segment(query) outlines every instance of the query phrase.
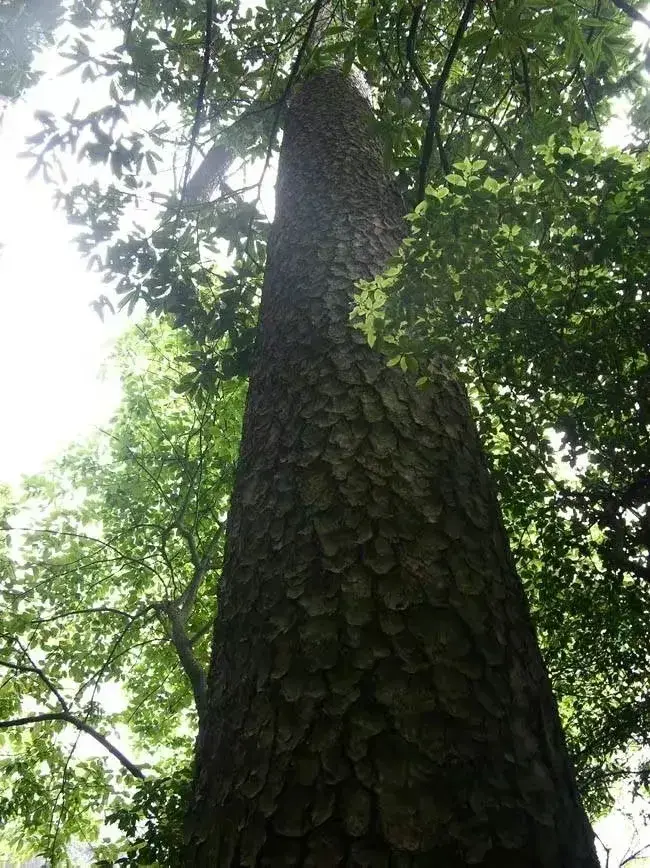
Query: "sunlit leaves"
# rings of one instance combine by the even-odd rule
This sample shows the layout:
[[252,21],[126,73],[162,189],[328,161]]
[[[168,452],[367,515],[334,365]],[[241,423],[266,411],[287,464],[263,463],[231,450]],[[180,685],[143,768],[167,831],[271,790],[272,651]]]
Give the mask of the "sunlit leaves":
[[[4,613],[0,647],[0,720],[66,709],[130,754],[165,764],[167,772],[189,764],[196,721],[192,684],[172,638],[169,612],[175,607],[196,661],[206,665],[215,591],[224,541],[223,525],[233,478],[245,384],[234,379],[199,406],[175,388],[190,371],[194,348],[167,324],[146,322],[122,339],[114,362],[122,376],[124,400],[110,426],[90,442],[69,448],[45,476],[26,479],[24,501],[13,515],[8,493],[2,506],[19,546],[18,554],[1,549]],[[134,778],[107,757],[104,749],[83,736],[83,751],[76,750],[79,733],[72,722],[50,721],[0,730],[4,751],[0,808],[5,813],[5,833],[58,859],[71,838],[90,841],[104,811],[127,807]],[[83,759],[89,748],[101,761]],[[127,730],[131,737],[125,746],[119,736]],[[155,787],[155,771],[146,787]]]

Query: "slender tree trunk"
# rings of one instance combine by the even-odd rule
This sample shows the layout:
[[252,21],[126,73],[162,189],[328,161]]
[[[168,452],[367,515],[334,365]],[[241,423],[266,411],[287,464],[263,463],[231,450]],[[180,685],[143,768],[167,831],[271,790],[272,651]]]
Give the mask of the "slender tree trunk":
[[577,794],[555,706],[464,392],[455,380],[442,372],[429,390],[417,390],[410,377],[387,367],[347,322],[354,280],[374,276],[397,246],[403,230],[401,204],[383,170],[369,107],[351,83],[332,70],[315,76],[295,98],[285,131],[261,316],[258,359],[251,380],[236,487],[233,497],[210,676],[208,716],[199,738],[195,799],[188,818],[187,866],[365,866],[369,868],[487,866],[495,868],[592,868],[597,865],[591,833]]

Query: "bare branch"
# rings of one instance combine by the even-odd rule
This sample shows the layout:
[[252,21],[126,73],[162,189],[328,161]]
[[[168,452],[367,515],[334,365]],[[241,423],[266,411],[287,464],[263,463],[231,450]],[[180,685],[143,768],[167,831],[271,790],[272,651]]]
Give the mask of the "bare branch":
[[117,615],[124,618],[130,619],[133,617],[131,614],[119,609],[111,607],[93,607],[65,611],[48,617],[32,619],[30,623],[35,624],[43,624],[68,617],[72,617],[77,615],[96,614],[110,614]]
[[196,564],[193,576],[191,581],[181,596],[179,601],[181,605],[181,613],[185,621],[187,620],[194,604],[201,585],[212,565],[212,560],[219,541],[221,536],[221,526],[214,535],[202,559]]
[[182,667],[190,682],[198,715],[200,722],[204,720],[207,709],[207,688],[206,675],[202,667],[196,659],[185,626],[185,620],[177,607],[173,603],[161,606],[162,611],[168,616],[170,628],[171,640],[175,648]]

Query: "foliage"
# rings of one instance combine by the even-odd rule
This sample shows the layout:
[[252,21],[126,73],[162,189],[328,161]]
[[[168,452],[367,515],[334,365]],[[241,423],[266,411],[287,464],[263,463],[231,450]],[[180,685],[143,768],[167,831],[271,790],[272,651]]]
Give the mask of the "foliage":
[[[89,442],[71,448],[44,476],[24,480],[25,497],[9,519],[18,551],[13,563],[6,553],[1,593],[6,605],[0,642],[0,738],[3,744],[0,802],[6,846],[22,843],[60,864],[69,839],[93,840],[97,818],[122,806],[142,770],[124,755],[133,752],[162,770],[146,773],[173,775],[189,763],[202,695],[215,588],[224,540],[223,524],[234,470],[244,390],[243,384],[232,381],[200,405],[172,389],[187,369],[187,340],[164,324],[146,323],[122,338],[115,358],[122,377],[124,399],[108,429]],[[154,776],[135,797],[160,785]],[[102,738],[115,748],[112,763]]]
[[114,809],[106,818],[108,823],[115,824],[123,832],[126,844],[121,844],[122,852],[115,858],[115,845],[97,850],[97,866],[132,866],[151,865],[170,866],[180,864],[180,856],[183,839],[183,826],[185,810],[190,798],[191,786],[191,767],[175,769],[173,775],[150,778],[141,782],[133,796]]
[[[34,170],[52,177],[65,150],[112,172],[113,182],[60,186],[59,201],[80,229],[80,248],[117,288],[120,305],[130,309],[141,299],[155,312],[168,312],[191,331],[199,345],[213,348],[195,358],[195,381],[245,373],[250,356],[269,222],[260,197],[278,144],[286,103],[293,89],[315,68],[330,65],[357,66],[371,85],[387,162],[411,206],[423,179],[442,176],[454,160],[488,158],[500,177],[527,170],[534,146],[571,123],[586,121],[596,127],[607,118],[607,96],[635,86],[643,60],[632,48],[627,19],[610,0],[595,0],[593,8],[569,1],[507,0],[488,2],[410,4],[404,0],[386,0],[243,3],[228,0],[111,0],[76,0],[86,11],[94,9],[93,27],[80,27],[61,49],[84,81],[110,80],[110,101],[85,115],[39,113],[40,130],[28,142]],[[101,54],[92,44],[94,27],[113,28],[116,48]],[[188,181],[196,155],[209,152],[200,175],[212,177],[199,191]],[[214,261],[227,247],[229,258],[218,294],[211,289]],[[139,223],[138,214],[154,204],[161,210],[154,232]],[[151,107],[148,129],[130,121],[134,108]],[[170,195],[171,152],[179,146],[178,181]],[[160,158],[169,169],[156,174]]]
[[582,126],[537,148],[529,174],[510,184],[496,179],[484,160],[457,162],[443,185],[428,187],[426,198],[411,217],[411,235],[385,274],[360,290],[356,314],[371,342],[388,355],[388,363],[419,370],[425,388],[430,359],[444,359],[462,372],[475,407],[480,431],[497,478],[511,542],[533,608],[583,789],[593,810],[603,804],[612,777],[623,772],[626,764],[612,761],[613,753],[627,744],[649,745],[650,658],[645,638],[650,610],[647,557],[650,544],[650,362],[648,354],[650,311],[647,277],[650,267],[650,158],[601,148],[598,137]]
[[34,55],[38,50],[52,41],[53,33],[63,14],[63,7],[60,0],[1,0],[0,5],[0,97],[10,100],[18,97],[24,89],[35,82],[39,78],[33,67]]

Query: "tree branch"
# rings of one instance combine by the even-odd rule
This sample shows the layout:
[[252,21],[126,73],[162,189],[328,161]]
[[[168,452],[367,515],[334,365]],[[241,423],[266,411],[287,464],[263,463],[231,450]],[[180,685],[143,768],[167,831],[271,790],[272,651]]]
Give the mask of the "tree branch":
[[312,37],[326,0],[316,0],[312,12],[307,29],[294,59],[281,97],[279,101],[274,116],[269,137],[265,161],[258,184],[258,193],[257,198],[259,202],[262,184],[271,159],[272,151],[279,125],[281,110],[285,105],[301,66],[303,58],[312,43]]
[[29,662],[29,666],[23,666],[19,664],[13,664],[8,661],[0,661],[0,664],[15,671],[21,672],[27,674],[34,674],[45,684],[48,689],[54,696],[62,708],[67,712],[69,711],[69,706],[65,699],[57,688],[41,668],[37,666],[31,658],[27,650],[22,643],[17,636],[15,640],[23,654]]
[[621,11],[633,20],[643,24],[650,29],[650,21],[638,10],[625,0],[612,0],[613,4]]
[[145,777],[141,769],[131,761],[117,748],[92,726],[83,720],[68,712],[49,712],[26,717],[0,721],[0,729],[4,729],[49,721],[59,721],[71,724],[81,731],[91,736],[119,761],[131,774],[141,779]]
[[175,648],[182,667],[190,682],[199,720],[203,721],[207,711],[207,686],[206,675],[202,667],[196,659],[185,626],[185,620],[174,603],[161,604],[160,608],[167,616],[169,620],[171,640]]
[[415,44],[417,32],[424,7],[423,3],[418,4],[414,9],[406,45],[407,59],[415,74],[418,81],[425,91],[429,104],[429,116],[422,146],[416,194],[416,201],[420,202],[423,198],[434,141],[437,141],[444,172],[448,171],[447,159],[441,146],[438,117],[444,91],[450,72],[476,5],[476,0],[468,0],[443,65],[441,73],[435,85],[430,85],[417,60],[415,53]]
[[117,615],[124,618],[130,619],[133,617],[131,614],[119,609],[111,607],[92,607],[73,610],[67,610],[63,612],[57,613],[51,616],[42,618],[35,618],[29,623],[36,624],[42,624],[47,623],[64,618],[78,615],[93,614],[110,614]]
[[213,0],[206,0],[206,8],[202,71],[197,96],[195,115],[190,135],[190,140],[185,164],[183,185],[181,191],[178,211],[179,215],[184,200],[190,175],[192,157],[203,118],[203,114],[206,86],[210,68],[210,55],[212,39],[212,27],[214,12],[214,5]]
[[124,31],[124,45],[129,47],[133,28],[140,0],[133,0],[133,1],[129,15]]
[[[232,160],[231,150],[225,145],[216,141],[190,180],[188,178],[189,160],[186,165],[184,186],[180,201],[179,210],[186,198],[194,204],[206,204],[217,185],[221,185]],[[265,162],[259,181],[256,185],[258,193],[269,165],[274,143],[278,128],[280,115],[300,69],[305,54],[312,42],[312,37],[325,1],[317,0],[312,9],[307,29],[291,66],[282,95],[278,100],[259,108],[247,111],[234,122],[233,126],[253,114],[275,109],[275,113],[270,131]],[[195,145],[198,130],[196,119],[190,144],[192,151]],[[197,101],[197,118],[198,116],[198,99]],[[190,150],[188,157],[192,158]]]
[[181,605],[180,611],[184,620],[186,621],[194,604],[199,589],[207,573],[211,566],[213,556],[221,536],[221,527],[214,535],[211,542],[201,560],[197,562],[193,559],[199,555],[194,546],[194,555],[192,559],[195,568],[192,579],[180,597],[179,601]]
[[520,167],[512,149],[494,121],[488,116],[466,108],[464,109],[454,105],[444,100],[441,100],[441,105],[459,115],[470,117],[488,124],[491,129],[510,159],[520,171]]

